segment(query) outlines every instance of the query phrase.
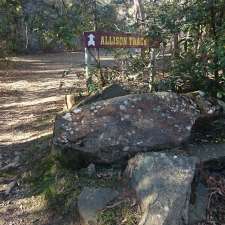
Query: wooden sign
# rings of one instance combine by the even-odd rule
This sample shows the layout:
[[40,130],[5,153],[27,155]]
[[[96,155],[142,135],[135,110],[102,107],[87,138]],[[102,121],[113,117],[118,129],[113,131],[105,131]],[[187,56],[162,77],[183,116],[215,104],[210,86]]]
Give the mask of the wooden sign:
[[130,33],[123,33],[103,32],[84,32],[84,37],[83,35],[85,49],[86,48],[158,48],[160,44],[160,42],[155,40],[151,40],[150,38]]

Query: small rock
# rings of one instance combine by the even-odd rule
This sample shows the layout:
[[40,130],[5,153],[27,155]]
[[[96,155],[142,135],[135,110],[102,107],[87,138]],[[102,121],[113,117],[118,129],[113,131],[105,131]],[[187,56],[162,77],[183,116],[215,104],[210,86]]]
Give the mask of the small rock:
[[5,192],[5,195],[9,195],[13,188],[16,186],[17,182],[16,180],[13,181],[8,184],[7,190],[6,188]]
[[102,89],[104,90],[98,91],[94,94],[86,98],[77,105],[76,107],[81,107],[85,105],[86,105],[100,101],[116,97],[121,96],[123,96],[129,94],[129,91],[125,90],[123,87],[118,84],[112,84],[104,88]]
[[87,167],[87,172],[89,176],[94,176],[96,173],[95,164],[92,163],[88,165],[90,166]]
[[18,163],[19,163],[20,159],[20,156],[18,155],[17,154],[14,161]]
[[193,203],[190,204],[189,209],[189,224],[192,225],[198,224],[198,223],[206,220],[206,216],[208,203],[208,190],[204,185],[199,182],[197,185],[195,190],[193,194],[195,195],[195,199]]
[[14,161],[14,162],[8,164],[1,168],[2,172],[3,171],[16,168],[19,164],[18,161]]
[[20,156],[21,154],[21,152],[17,151],[15,153],[16,156]]
[[93,188],[85,187],[81,193],[78,199],[78,210],[80,215],[83,222],[82,225],[96,225],[97,223],[97,215],[98,211],[103,210],[107,205],[109,203],[113,200],[118,196],[118,192],[113,190],[110,188]]
[[224,115],[225,113],[225,102],[221,101],[223,100],[218,100],[218,104],[222,107],[223,113]]

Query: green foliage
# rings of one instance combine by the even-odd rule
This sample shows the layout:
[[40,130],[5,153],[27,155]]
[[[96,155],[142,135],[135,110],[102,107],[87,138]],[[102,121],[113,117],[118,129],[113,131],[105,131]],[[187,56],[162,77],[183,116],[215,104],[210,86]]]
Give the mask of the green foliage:
[[224,95],[219,93],[224,93],[224,80],[225,74],[224,67],[225,69],[224,58],[224,40],[225,16],[222,8],[224,7],[224,2],[220,1],[215,2],[213,1],[197,1],[184,8],[185,13],[183,17],[185,20],[183,24],[183,32],[187,32],[180,45],[180,55],[174,59],[172,74],[176,75],[180,72],[180,76],[187,75],[191,78],[195,90],[200,89],[216,97]]
[[88,93],[91,94],[95,92],[101,88],[100,84],[99,71],[100,73],[99,68],[93,68],[91,69],[90,69],[89,73],[89,77],[86,82],[87,88]]
[[99,225],[116,225],[117,223],[117,218],[118,216],[116,211],[114,210],[110,210],[110,211],[103,213],[100,214],[98,220]]
[[[74,211],[70,212],[70,210],[74,210],[76,203],[78,197],[84,187],[114,187],[118,182],[118,172],[116,172],[110,177],[104,178],[99,178],[94,176],[90,177],[87,173],[85,169],[79,171],[66,169],[53,158],[50,152],[49,146],[47,144],[52,136],[45,136],[41,140],[34,142],[34,144],[25,155],[23,160],[25,165],[26,163],[29,170],[22,175],[21,181],[28,186],[30,190],[28,195],[39,195],[43,196],[47,203],[47,207],[62,215],[69,213],[74,215]],[[97,168],[97,171],[102,173],[107,172],[104,168]],[[5,176],[10,176],[14,177],[16,175],[12,174],[2,174]]]
[[0,48],[1,50],[0,57],[2,57],[12,50],[17,50],[21,45],[21,37],[20,33],[17,33],[17,27],[21,27],[20,21],[17,19],[21,17],[22,13],[21,4],[21,0],[14,0],[16,1],[10,0],[0,0]]
[[159,3],[144,4],[144,10],[146,14],[146,19],[144,25],[145,32],[148,36],[160,38],[164,44],[173,42],[171,55],[172,66],[169,72],[173,88],[174,91],[175,89],[176,80],[182,80],[182,82],[191,84],[193,90],[202,90],[215,97],[224,98],[225,89],[225,85],[224,81],[225,77],[225,41],[224,37],[225,27],[225,15],[224,11],[225,3],[223,0],[216,1],[206,0],[202,0],[182,1],[174,0],[172,1],[162,1]]
[[98,4],[97,7],[96,13],[97,27],[99,30],[110,31],[115,31],[116,27],[115,26],[115,22],[118,22],[117,16],[116,9],[115,5],[104,5]]
[[0,0],[0,44],[1,50],[5,45],[5,49],[10,52],[17,52],[23,50],[28,50],[34,48],[37,50],[46,49],[52,49],[62,47],[68,49],[73,49],[77,47],[81,48],[81,36],[84,31],[93,30],[95,26],[95,22],[94,18],[95,16],[98,24],[98,29],[111,30],[115,29],[114,23],[117,19],[116,8],[112,5],[98,4],[95,9],[94,3],[89,0],[85,0],[80,2],[76,1],[49,1],[40,0],[35,3],[30,0],[25,1],[21,0]]
[[106,67],[98,67],[98,66],[91,69],[90,68],[89,75],[89,79],[87,79],[87,90],[89,94],[91,94],[95,92],[112,83],[121,76],[121,72],[118,68]]
[[82,10],[82,6],[76,3],[67,4],[63,5],[58,5],[51,3],[47,3],[43,2],[36,10],[35,9],[32,15],[27,9],[24,13],[24,18],[25,22],[29,29],[29,34],[36,34],[39,38],[40,43],[44,49],[50,49],[57,45],[65,46],[66,48],[70,48],[74,47],[78,37],[76,36],[81,32],[82,26],[82,17],[83,19]]

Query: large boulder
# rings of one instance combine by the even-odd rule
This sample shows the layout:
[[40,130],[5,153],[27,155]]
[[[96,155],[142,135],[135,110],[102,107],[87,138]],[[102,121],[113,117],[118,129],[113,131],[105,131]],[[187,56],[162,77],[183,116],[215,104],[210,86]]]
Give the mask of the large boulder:
[[129,182],[131,186],[135,191],[142,210],[142,216],[139,225],[188,225],[188,216],[189,204],[191,189],[191,184],[195,173],[195,169],[197,161],[195,158],[162,153],[150,152],[152,153],[146,153],[138,154],[133,158],[129,160],[125,175],[129,178]]
[[[93,162],[109,163],[118,161],[133,156],[135,153],[149,151],[158,149],[175,147],[188,140],[191,133],[192,126],[195,124],[196,120],[203,116],[196,103],[189,97],[166,92],[151,94],[136,94],[113,98],[103,101],[99,101],[95,103],[74,109],[70,112],[56,117],[53,142],[54,146],[54,153],[64,162],[72,162],[73,166],[78,166],[84,162],[88,163]],[[209,114],[213,114],[216,109],[212,108],[206,112],[204,110],[204,115]]]

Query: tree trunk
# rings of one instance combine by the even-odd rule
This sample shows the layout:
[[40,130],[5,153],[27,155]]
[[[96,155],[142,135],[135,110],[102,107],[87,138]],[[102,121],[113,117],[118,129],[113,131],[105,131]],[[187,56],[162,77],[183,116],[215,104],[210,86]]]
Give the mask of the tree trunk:
[[214,75],[216,83],[220,82],[219,81],[219,78],[218,63],[217,51],[218,47],[218,41],[216,25],[215,10],[214,0],[211,0],[210,3],[210,10],[211,20],[211,24],[210,24],[213,37],[215,46],[214,52],[214,56],[213,61],[215,65]]
[[175,33],[174,36],[174,41],[173,39],[174,45],[174,56],[176,59],[179,55],[179,51],[180,53],[179,48],[179,33]]
[[143,5],[141,0],[134,0],[134,1],[135,17],[138,24],[139,24],[139,20],[141,23],[141,27],[143,24],[144,16],[144,12]]

